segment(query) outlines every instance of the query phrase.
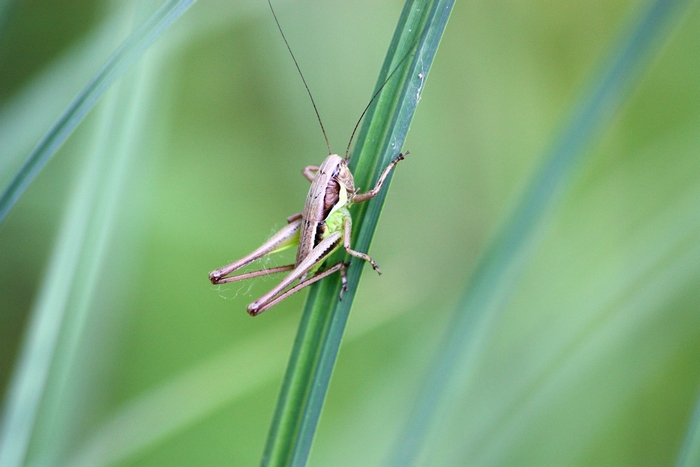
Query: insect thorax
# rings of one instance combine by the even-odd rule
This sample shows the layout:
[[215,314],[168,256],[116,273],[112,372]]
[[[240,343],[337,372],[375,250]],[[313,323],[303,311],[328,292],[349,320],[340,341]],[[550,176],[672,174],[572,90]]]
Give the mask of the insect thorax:
[[346,219],[350,217],[350,213],[347,207],[344,205],[334,210],[327,218],[325,222],[325,228],[322,237],[325,238],[330,235],[336,232],[343,232],[343,225]]

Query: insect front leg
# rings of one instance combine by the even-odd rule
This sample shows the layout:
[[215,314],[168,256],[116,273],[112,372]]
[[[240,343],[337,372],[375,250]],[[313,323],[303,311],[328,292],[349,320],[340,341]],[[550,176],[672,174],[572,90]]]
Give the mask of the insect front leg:
[[369,262],[377,273],[381,275],[381,272],[376,262],[368,255],[364,253],[356,251],[351,248],[351,242],[352,220],[350,216],[345,218],[343,225],[344,235],[344,248],[348,254],[349,254],[365,261]]
[[241,259],[224,267],[211,272],[209,275],[210,281],[214,284],[221,284],[245,279],[271,273],[281,272],[293,269],[293,265],[278,267],[227,277],[231,273],[247,265],[260,258],[276,251],[281,250],[298,242],[299,231],[301,224],[301,218],[290,223],[279,231],[260,247],[248,255]]
[[374,188],[366,193],[356,194],[353,197],[352,202],[359,203],[367,200],[372,198],[378,194],[386,178],[394,167],[398,164],[398,162],[404,159],[409,152],[404,153],[400,153],[397,157],[393,159],[390,163],[385,169],[379,178]]

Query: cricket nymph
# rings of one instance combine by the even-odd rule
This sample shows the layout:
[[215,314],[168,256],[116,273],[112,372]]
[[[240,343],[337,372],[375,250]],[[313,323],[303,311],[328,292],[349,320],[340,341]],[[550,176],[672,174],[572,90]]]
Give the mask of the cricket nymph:
[[[376,272],[380,273],[378,265],[367,254],[351,249],[352,218],[349,209],[351,204],[365,201],[376,196],[391,171],[399,161],[404,159],[404,154],[398,154],[383,171],[373,189],[364,193],[357,193],[352,175],[345,160],[338,155],[330,154],[320,166],[308,166],[301,173],[312,182],[302,214],[289,217],[288,224],[260,247],[242,259],[210,273],[209,278],[213,284],[222,284],[278,272],[291,271],[277,286],[247,307],[248,313],[252,316],[258,315],[303,288],[339,270],[343,281],[341,295],[346,286],[345,269],[348,264],[342,261],[330,266],[324,266],[326,259],[342,246],[347,253],[370,263]],[[298,243],[296,259],[294,264],[233,275],[229,274],[264,256],[290,247]]]
[[[247,307],[248,314],[255,316],[270,308],[300,290],[336,272],[340,272],[342,283],[339,300],[347,286],[346,269],[350,264],[341,260],[332,265],[326,264],[331,254],[341,247],[350,255],[370,263],[376,272],[380,272],[377,264],[367,254],[351,249],[352,219],[349,208],[351,204],[365,202],[378,194],[385,180],[398,162],[404,158],[404,154],[399,154],[384,169],[372,190],[360,194],[354,184],[354,178],[348,166],[352,141],[362,119],[383,88],[411,54],[414,48],[410,48],[376,91],[360,116],[353,130],[343,158],[333,152],[311,92],[280,26],[271,3],[267,0],[275,21],[305,86],[328,148],[328,155],[320,166],[308,166],[301,172],[311,183],[303,211],[288,218],[287,224],[256,250],[237,261],[209,273],[209,279],[214,284],[222,284],[276,273],[289,271],[288,275],[274,288]],[[294,264],[235,274],[231,274],[267,255],[289,248],[297,243],[298,247]]]

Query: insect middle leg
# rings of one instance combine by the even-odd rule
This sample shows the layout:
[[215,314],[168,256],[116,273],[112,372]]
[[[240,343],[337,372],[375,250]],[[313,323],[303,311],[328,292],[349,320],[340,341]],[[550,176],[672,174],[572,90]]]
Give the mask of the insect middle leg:
[[358,258],[370,263],[376,272],[381,275],[381,272],[376,262],[368,255],[364,253],[356,251],[351,248],[352,219],[349,216],[345,218],[343,226],[344,234],[344,248],[347,253]]
[[291,223],[298,220],[302,219],[303,215],[303,213],[298,213],[288,217],[287,220],[288,223]]

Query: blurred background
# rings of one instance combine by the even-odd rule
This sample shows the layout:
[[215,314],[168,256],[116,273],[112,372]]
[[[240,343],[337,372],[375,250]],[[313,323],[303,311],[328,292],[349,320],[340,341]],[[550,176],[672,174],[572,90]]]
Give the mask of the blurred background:
[[[327,150],[308,98],[264,0],[216,1],[197,2],[104,97],[28,190],[0,228],[0,395],[7,415],[11,381],[27,364],[22,349],[33,325],[35,341],[51,348],[52,362],[28,446],[27,465],[219,466],[258,465],[306,293],[300,293],[253,320],[244,307],[277,283],[275,277],[218,287],[209,284],[207,273],[249,253],[302,208],[308,187],[300,169],[323,161]],[[483,330],[459,391],[448,393],[420,457],[420,465],[669,465],[677,458],[700,388],[700,53],[700,13],[696,3],[657,47],[622,110],[591,144],[560,200],[538,233],[540,240],[513,287],[502,297],[503,309]],[[636,1],[553,2],[552,1],[456,2],[404,148],[412,153],[396,170],[370,254],[382,267],[381,277],[365,269],[311,453],[312,466],[382,465],[398,441],[453,312],[482,254],[514,207],[569,116],[617,42],[648,3]],[[11,2],[0,14],[0,183],[3,190],[35,143],[126,35],[150,12],[147,2]],[[343,152],[354,124],[369,100],[403,2],[278,0],[276,12],[313,93],[334,151]],[[286,264],[284,255],[263,264]]]

